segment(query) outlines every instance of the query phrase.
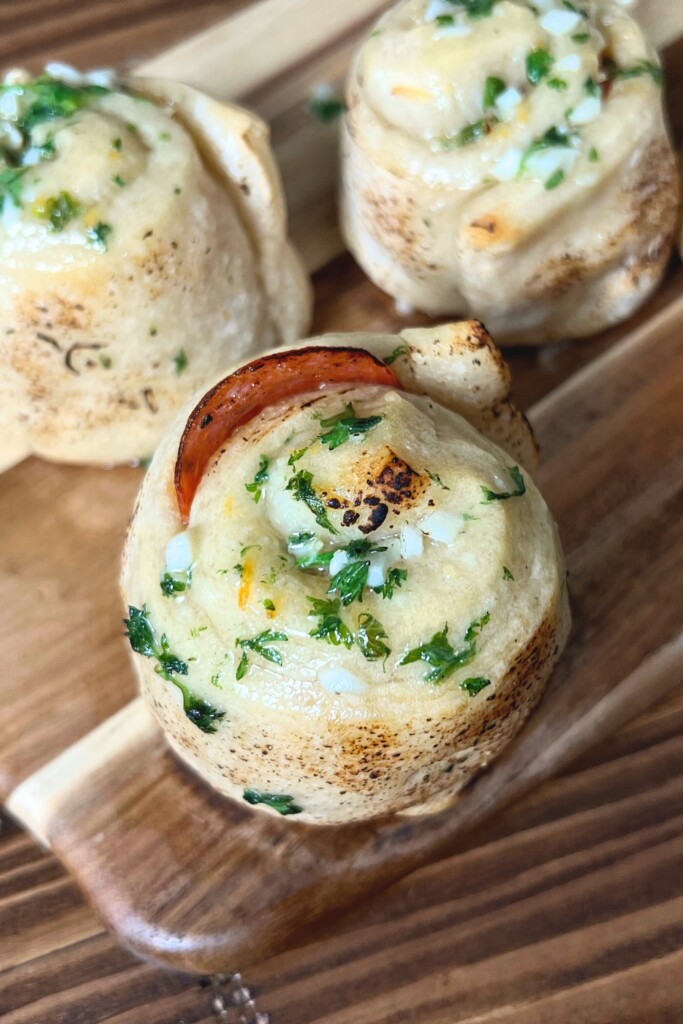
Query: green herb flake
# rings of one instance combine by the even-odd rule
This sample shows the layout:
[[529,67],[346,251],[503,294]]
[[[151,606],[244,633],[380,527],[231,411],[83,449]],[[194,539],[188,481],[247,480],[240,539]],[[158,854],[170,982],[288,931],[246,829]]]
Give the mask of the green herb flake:
[[313,487],[313,477],[310,472],[301,470],[287,482],[286,489],[291,492],[295,500],[303,502],[313,514],[318,525],[334,534],[339,533],[330,521],[322,500]]
[[392,365],[395,361],[404,356],[408,356],[410,352],[408,345],[403,344],[398,346],[387,356],[382,361],[387,365]]
[[100,354],[98,358],[101,365],[104,369],[112,369],[113,363],[111,357],[105,354]]
[[134,652],[157,661],[154,671],[178,688],[182,695],[184,712],[190,721],[205,733],[216,733],[216,722],[224,718],[225,714],[203,699],[196,696],[177,676],[186,676],[188,672],[188,664],[170,651],[167,635],[163,634],[158,642],[145,605],[140,609],[129,606],[129,618],[124,620],[126,635]]
[[515,577],[507,566],[503,566],[503,580],[508,581],[514,581]]
[[483,108],[485,111],[491,109],[495,104],[497,99],[506,90],[506,84],[501,78],[494,76],[489,76],[486,80],[483,96]]
[[102,252],[106,251],[108,247],[108,240],[113,231],[112,226],[104,222],[99,221],[95,227],[88,228],[86,233],[90,245]]
[[595,163],[599,162],[600,158],[598,149],[593,145],[589,150],[588,155],[588,159],[590,163]]
[[281,666],[283,662],[280,652],[269,644],[289,641],[285,633],[272,630],[265,630],[253,638],[245,639],[236,638],[235,647],[242,647],[242,656],[236,672],[236,679],[241,679],[246,673],[248,665],[248,651],[252,651],[271,663]]
[[340,600],[327,601],[308,596],[307,599],[311,606],[309,617],[319,619],[318,624],[309,634],[312,638],[321,639],[334,646],[344,645],[348,650],[353,646],[354,638],[350,630],[340,617]]
[[580,32],[571,35],[571,40],[575,43],[580,44],[584,44],[588,42],[590,38],[590,34],[587,32]]
[[260,501],[263,487],[267,482],[269,478],[269,468],[271,461],[267,455],[261,455],[259,461],[259,467],[252,482],[245,485],[246,491],[253,495],[253,500],[257,505]]
[[276,607],[272,599],[267,598],[263,600],[263,606],[266,610],[271,612],[275,612]]
[[158,328],[156,326],[152,325],[149,329],[149,334],[152,338],[153,337],[157,336],[158,332]]
[[35,214],[43,219],[49,221],[52,230],[57,232],[61,231],[74,219],[82,214],[83,209],[79,202],[67,192],[60,192],[57,196],[48,198],[43,205],[34,207]]
[[289,795],[285,795],[264,793],[258,790],[246,788],[243,793],[243,799],[251,805],[262,804],[273,809],[284,816],[300,814],[303,809],[296,804],[293,797]]
[[524,479],[518,466],[508,467],[508,471],[515,486],[514,490],[506,492],[495,492],[484,486],[480,487],[485,499],[480,503],[485,504],[495,501],[500,501],[523,496],[526,492],[526,487]]
[[4,208],[5,202],[8,198],[18,209],[22,206],[21,196],[22,194],[23,176],[26,172],[27,168],[14,169],[15,168],[5,168],[0,173],[0,212]]
[[454,19],[452,15],[438,15],[435,20],[436,24],[438,28],[448,27],[452,27],[455,23]]
[[191,568],[187,570],[176,572],[165,572],[161,578],[160,583],[160,587],[163,595],[167,597],[172,597],[191,589],[192,572]]
[[556,91],[565,91],[568,87],[568,83],[563,79],[556,77],[548,79],[547,83],[548,87]]
[[308,446],[294,451],[290,454],[287,465],[292,466],[301,459],[308,449]]
[[320,420],[321,428],[332,428],[318,438],[322,444],[327,444],[330,450],[334,450],[354,437],[362,436],[382,421],[383,416],[356,417],[353,407],[350,403],[344,411],[332,417]]
[[593,78],[587,78],[584,83],[584,89],[588,96],[592,98],[600,97],[601,91],[599,84]]
[[121,175],[117,174],[112,177],[112,182],[120,188],[126,187],[127,183],[125,179]]
[[543,78],[548,76],[554,63],[554,58],[546,49],[538,48],[527,55],[526,62],[526,73],[528,81],[533,85],[539,84]]
[[432,481],[440,486],[443,490],[450,490],[449,486],[445,485],[439,475],[428,470],[426,470],[427,474]]
[[565,173],[562,169],[558,169],[548,178],[544,184],[544,188],[548,191],[552,191],[564,182],[566,177]]
[[113,139],[111,144],[112,148],[117,152],[121,152],[122,148],[122,139],[118,137]]
[[474,143],[485,136],[489,134],[498,122],[498,118],[489,116],[479,120],[466,126],[453,136],[442,136],[439,140],[442,149],[446,150],[463,147]]
[[377,587],[371,588],[374,592],[381,595],[383,599],[392,599],[393,597],[395,588],[401,588],[402,584],[406,581],[408,575],[407,570],[393,567],[388,570],[385,582],[381,586]]
[[490,620],[490,616],[487,612],[482,618],[472,623],[466,632],[462,645],[459,650],[455,650],[448,639],[448,625],[441,631],[434,634],[430,640],[409,651],[399,662],[400,666],[420,661],[427,663],[431,668],[424,676],[425,681],[440,684],[450,677],[456,670],[470,663],[476,657],[476,640],[481,630]]
[[480,19],[491,15],[498,0],[448,0],[451,4],[465,11],[468,16],[473,19]]
[[291,547],[303,546],[315,539],[315,534],[308,532],[299,532],[288,536],[288,545]]
[[356,645],[367,660],[373,661],[388,657],[392,650],[383,641],[389,637],[381,623],[369,613],[361,613],[358,618],[358,626],[355,636]]
[[334,555],[334,551],[312,553],[303,556],[296,561],[296,567],[302,569],[324,569],[328,567]]
[[615,65],[608,68],[608,77],[610,81],[629,80],[649,75],[660,88],[663,84],[663,68],[658,64],[644,59],[637,62],[635,65],[628,68],[621,68]]
[[356,600],[362,601],[363,591],[367,583],[370,565],[370,561],[361,561],[359,562],[352,562],[348,564],[332,577],[331,583],[328,589],[328,593],[338,593],[342,604],[345,608]]
[[173,357],[173,361],[175,372],[178,375],[182,374],[188,365],[188,360],[185,351],[182,349]]
[[326,124],[336,120],[345,112],[345,105],[343,100],[332,97],[321,96],[311,98],[309,102],[309,112],[319,121]]
[[485,688],[491,685],[491,681],[484,677],[470,677],[459,684],[460,689],[467,693],[470,696],[475,696]]
[[170,132],[166,131],[160,133],[159,137],[160,141],[171,141],[172,136]]

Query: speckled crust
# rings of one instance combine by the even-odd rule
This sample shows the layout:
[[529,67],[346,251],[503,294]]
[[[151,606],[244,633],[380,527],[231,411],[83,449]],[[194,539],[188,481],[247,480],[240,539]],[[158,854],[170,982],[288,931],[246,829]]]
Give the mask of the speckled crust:
[[[7,236],[3,241],[0,274],[0,430],[9,440],[0,451],[0,469],[31,453],[64,462],[109,465],[148,457],[186,397],[233,362],[272,344],[295,341],[307,327],[311,308],[310,284],[287,238],[283,192],[263,121],[238,108],[217,102],[185,86],[156,80],[132,79],[125,84],[152,104],[127,99],[139,124],[135,137],[126,134],[126,111],[107,97],[58,134],[58,159],[46,165],[51,176],[60,174],[60,161],[71,160],[78,181],[69,188],[97,195],[96,175],[109,176],[129,153],[125,187],[114,194],[102,217],[114,222],[107,253],[47,236],[42,249],[31,243],[19,250]],[[92,154],[115,134],[125,135],[123,153],[110,152],[99,165]],[[93,180],[84,180],[86,160],[93,159]]]
[[[541,697],[566,640],[570,621],[562,553],[550,514],[528,475],[525,498],[481,506],[481,482],[488,480],[486,466],[534,465],[536,451],[530,428],[510,402],[508,371],[481,324],[470,322],[394,335],[330,335],[311,343],[360,347],[383,359],[393,355],[392,369],[412,397],[365,386],[270,408],[228,442],[214,460],[195,497],[189,527],[197,555],[191,590],[178,605],[159,593],[166,542],[182,528],[172,483],[178,443],[191,403],[164,438],[146,476],[132,521],[124,555],[122,585],[126,605],[145,607],[158,634],[165,632],[175,653],[193,659],[186,681],[196,694],[226,712],[213,735],[202,733],[183,713],[179,691],[156,673],[153,659],[134,658],[143,693],[175,752],[220,792],[240,800],[245,788],[292,795],[304,811],[295,819],[323,823],[358,820],[391,812],[420,815],[444,806],[515,736]],[[298,447],[297,430],[351,401],[364,414],[381,407],[387,422],[372,440],[307,456],[295,464],[310,470],[343,541],[357,537],[390,537],[393,526],[416,521],[432,508],[471,508],[470,537],[458,556],[435,544],[418,563],[410,562],[408,582],[389,602],[370,594],[363,605],[386,626],[393,652],[384,669],[381,662],[365,662],[359,653],[311,639],[306,595],[316,593],[322,578],[296,570],[267,574],[283,549],[282,513],[269,492],[256,506],[243,488],[264,450],[273,454],[268,487],[277,488],[277,450]],[[425,664],[399,667],[397,655],[449,623],[454,645],[466,626],[484,611],[491,611],[478,657],[439,687],[424,681]],[[245,679],[235,683],[235,640],[267,628],[288,630],[281,669],[254,658]],[[333,662],[363,679],[363,693],[330,693],[320,685],[320,671]],[[466,676],[486,676],[492,682],[474,697],[465,697],[457,684]],[[370,532],[363,495],[388,507],[388,514]],[[244,564],[241,578],[224,568],[239,560]],[[264,612],[263,597],[273,598],[275,612]],[[325,463],[336,453],[337,459],[325,481]],[[508,582],[501,569],[508,562],[515,576]],[[245,601],[245,574],[255,582]],[[350,622],[361,606],[344,611]],[[293,529],[310,528],[306,517]],[[363,515],[345,520],[358,507]]]
[[[627,317],[642,304],[661,280],[676,236],[679,207],[679,187],[674,156],[662,113],[661,90],[650,75],[613,81],[599,117],[578,129],[579,157],[560,186],[550,189],[527,175],[497,182],[491,172],[506,151],[523,152],[549,129],[564,124],[566,110],[581,101],[572,95],[572,75],[567,91],[554,91],[542,83],[530,89],[524,72],[524,56],[535,48],[552,45],[523,0],[498,2],[491,17],[472,22],[472,35],[426,44],[415,27],[423,16],[426,0],[406,0],[380,19],[378,30],[361,46],[347,84],[347,112],[342,130],[342,231],[350,249],[374,282],[402,302],[436,315],[456,314],[482,317],[499,344],[539,344],[592,334]],[[561,44],[580,52],[582,64],[576,74],[578,90],[588,76],[599,77],[598,52],[602,44],[625,68],[656,57],[632,18],[612,0],[591,3],[592,41],[585,46]],[[476,143],[458,148],[440,148],[438,140],[446,133],[439,110],[450,114],[453,132],[481,115],[481,96],[487,75],[501,76],[526,96],[512,119],[499,124]],[[454,75],[453,96],[434,106],[434,96],[453,67],[461,67],[466,80]],[[402,96],[394,81],[402,76],[425,87],[424,94]],[[503,55],[498,40],[510,32],[509,43]],[[392,64],[392,46],[403,59]],[[422,127],[411,119],[422,112]]]

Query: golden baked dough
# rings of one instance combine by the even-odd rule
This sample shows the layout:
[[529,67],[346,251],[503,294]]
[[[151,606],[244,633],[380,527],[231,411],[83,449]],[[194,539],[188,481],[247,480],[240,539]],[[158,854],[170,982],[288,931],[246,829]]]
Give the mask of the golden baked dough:
[[343,127],[342,229],[348,246],[373,281],[401,302],[437,315],[473,315],[482,318],[498,343],[537,344],[594,333],[627,317],[644,302],[663,276],[676,232],[678,189],[675,161],[662,112],[661,70],[655,53],[636,22],[617,0],[568,3],[550,0],[405,0],[384,15],[359,49],[346,86],[348,108]]
[[[175,751],[209,783],[224,794],[314,822],[346,822],[389,812],[422,813],[448,804],[467,781],[509,743],[539,700],[568,635],[569,615],[562,553],[551,516],[529,473],[537,453],[529,425],[510,401],[507,370],[481,324],[465,322],[395,335],[327,335],[279,358],[368,360],[381,373],[394,372],[399,384],[346,383],[322,390],[304,383],[302,395],[281,399],[272,380],[269,393],[277,400],[219,444],[189,499],[189,522],[183,524],[172,482],[182,434],[181,467],[192,438],[214,425],[220,384],[194,409],[188,406],[163,439],[142,486],[126,546],[122,580],[135,663],[143,694]],[[237,375],[262,396],[264,359]]]
[[267,346],[297,339],[308,325],[311,305],[310,287],[298,259],[287,241],[283,190],[269,146],[267,126],[251,114],[176,83],[139,78],[118,84],[107,75],[81,76],[67,68],[35,80],[14,72],[0,89],[0,396],[1,468],[30,453],[61,461],[112,464],[148,457],[186,397],[233,362]]

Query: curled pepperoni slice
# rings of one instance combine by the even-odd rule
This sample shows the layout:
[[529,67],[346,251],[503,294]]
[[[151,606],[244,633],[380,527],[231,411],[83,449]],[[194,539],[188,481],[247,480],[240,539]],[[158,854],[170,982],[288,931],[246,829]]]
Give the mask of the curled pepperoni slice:
[[358,348],[311,346],[304,348],[273,354],[254,360],[216,384],[201,400],[190,415],[181,437],[175,469],[175,487],[180,514],[184,522],[188,521],[193,499],[210,459],[235,432],[269,406],[286,399],[344,384],[375,385],[400,389],[401,385],[392,370],[380,360],[364,350]]

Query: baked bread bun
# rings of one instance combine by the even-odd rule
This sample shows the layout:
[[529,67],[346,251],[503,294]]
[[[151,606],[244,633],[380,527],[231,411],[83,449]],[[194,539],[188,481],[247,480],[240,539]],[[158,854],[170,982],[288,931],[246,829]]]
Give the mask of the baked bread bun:
[[143,694],[173,749],[217,791],[268,810],[313,822],[342,823],[392,812],[423,813],[443,806],[510,741],[538,702],[566,640],[569,618],[563,559],[552,518],[529,473],[537,454],[529,426],[510,401],[508,372],[482,325],[468,322],[393,335],[331,335],[305,342],[301,349],[264,356],[223,380],[177,420],[160,445],[142,486],[126,545],[122,578],[129,637]]
[[269,146],[267,126],[251,114],[177,83],[138,79],[118,83],[106,72],[84,77],[60,65],[37,79],[13,72],[0,87],[0,428],[3,438],[0,468],[30,453],[58,461],[100,464],[122,463],[149,456],[188,395],[237,360],[278,343],[295,341],[308,326],[311,304],[309,283],[287,240],[283,190]]
[[679,201],[676,166],[662,111],[662,72],[655,53],[637,23],[617,0],[537,0],[405,0],[386,13],[359,49],[348,80],[343,136],[342,230],[350,250],[373,281],[399,301],[434,315],[473,315],[483,318],[498,343],[537,344],[595,333],[626,318],[644,302],[662,278],[675,236]]

